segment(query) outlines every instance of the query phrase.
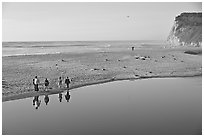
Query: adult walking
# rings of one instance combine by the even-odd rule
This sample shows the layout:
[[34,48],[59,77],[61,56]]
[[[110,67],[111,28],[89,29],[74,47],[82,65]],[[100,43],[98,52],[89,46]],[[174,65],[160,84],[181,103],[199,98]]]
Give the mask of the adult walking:
[[132,47],[132,51],[134,51],[134,47]]
[[68,77],[65,79],[65,85],[66,83],[68,90],[69,88],[70,81]]
[[33,78],[33,82],[35,91],[39,91],[39,90],[38,86],[40,82],[38,78],[37,77],[36,75],[34,80]]
[[49,82],[47,78],[45,80],[45,84],[44,82],[45,86],[45,91],[47,91],[48,90]]
[[61,88],[62,86],[62,78],[60,76],[58,82],[58,87]]

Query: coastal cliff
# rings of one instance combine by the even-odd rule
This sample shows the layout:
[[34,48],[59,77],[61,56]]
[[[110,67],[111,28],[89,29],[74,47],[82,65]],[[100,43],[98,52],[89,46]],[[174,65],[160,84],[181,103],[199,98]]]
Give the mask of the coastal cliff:
[[186,46],[201,47],[202,45],[202,13],[200,12],[198,13],[182,13],[179,15],[175,17],[174,25],[173,26],[167,39],[167,42],[172,46]]

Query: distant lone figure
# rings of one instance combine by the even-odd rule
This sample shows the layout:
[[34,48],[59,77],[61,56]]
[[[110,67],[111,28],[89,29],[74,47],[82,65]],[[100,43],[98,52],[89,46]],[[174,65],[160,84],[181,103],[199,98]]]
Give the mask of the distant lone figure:
[[45,86],[45,91],[47,91],[48,90],[49,82],[47,78],[45,80],[45,84],[44,82]]
[[67,86],[68,89],[69,87],[70,81],[68,77],[65,79],[65,83]]
[[35,91],[39,91],[38,85],[40,82],[38,78],[37,77],[36,75],[34,80],[33,78],[33,82],[35,90]]
[[60,89],[62,86],[62,79],[63,78],[59,77],[58,86]]
[[134,51],[134,47],[132,47],[132,51]]

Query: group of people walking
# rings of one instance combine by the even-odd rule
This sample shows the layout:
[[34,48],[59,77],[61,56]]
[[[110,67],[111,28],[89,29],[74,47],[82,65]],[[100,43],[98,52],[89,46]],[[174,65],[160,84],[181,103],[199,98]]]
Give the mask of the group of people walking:
[[[34,80],[33,78],[33,83],[35,91],[39,91],[39,86],[40,82],[37,76],[35,76]],[[49,83],[48,79],[46,78],[44,82],[45,88],[44,86],[45,91],[48,91]],[[65,80],[66,87],[69,89],[69,85],[71,82],[69,78],[67,77]],[[59,88],[62,88],[62,77],[59,77],[58,82],[57,83]]]
[[[67,89],[68,90],[66,96],[65,94],[65,99],[66,99],[68,103],[70,98],[69,89],[69,85],[71,82],[71,81],[68,76],[64,81],[65,84]],[[39,91],[39,87],[40,81],[36,75],[34,79],[33,78],[33,83],[35,91]],[[39,96],[35,96],[33,100],[33,105],[34,105],[36,109],[38,109],[41,103],[41,99],[40,101]],[[43,84],[44,84],[44,91],[48,91],[50,82],[49,82],[47,78],[46,78]],[[61,90],[63,83],[62,77],[59,77],[59,78],[57,82],[58,88],[60,88]],[[48,94],[47,96],[46,94],[44,100],[47,106],[47,103],[48,105],[49,99]],[[59,93],[59,100],[61,103],[62,99],[62,95],[63,94]]]

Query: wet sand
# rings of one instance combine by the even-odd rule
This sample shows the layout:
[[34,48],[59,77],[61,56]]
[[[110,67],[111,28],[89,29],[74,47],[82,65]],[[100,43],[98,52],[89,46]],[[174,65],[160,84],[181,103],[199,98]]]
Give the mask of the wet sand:
[[[68,75],[71,79],[70,89],[76,88],[92,84],[96,84],[118,80],[137,79],[147,78],[168,77],[185,77],[202,76],[202,55],[201,48],[145,48],[147,49],[137,48],[133,51],[129,50],[118,51],[83,53],[79,53],[41,55],[18,56],[2,57],[2,101],[6,101],[47,94],[54,94],[66,90],[64,80]],[[35,93],[32,80],[37,75],[40,80],[40,91]],[[43,91],[45,77],[50,81],[49,92]],[[58,90],[57,81],[59,76],[63,77],[63,88]]]

